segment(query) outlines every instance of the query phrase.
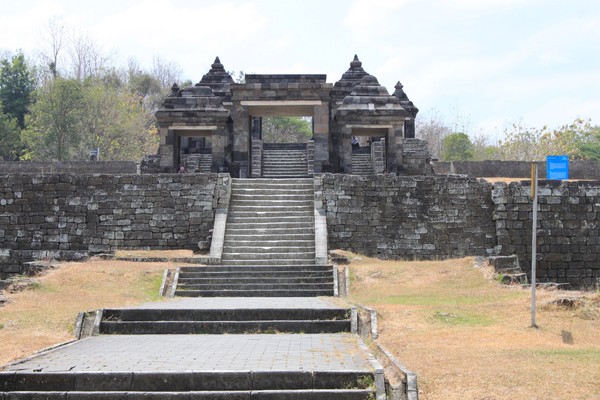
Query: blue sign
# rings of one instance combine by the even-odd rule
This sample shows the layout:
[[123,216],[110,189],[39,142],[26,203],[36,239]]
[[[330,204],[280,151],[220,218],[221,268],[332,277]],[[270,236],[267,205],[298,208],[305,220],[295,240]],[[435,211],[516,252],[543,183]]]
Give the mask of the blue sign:
[[565,180],[569,179],[569,161],[568,156],[547,156],[547,167],[546,165],[547,179],[550,180]]

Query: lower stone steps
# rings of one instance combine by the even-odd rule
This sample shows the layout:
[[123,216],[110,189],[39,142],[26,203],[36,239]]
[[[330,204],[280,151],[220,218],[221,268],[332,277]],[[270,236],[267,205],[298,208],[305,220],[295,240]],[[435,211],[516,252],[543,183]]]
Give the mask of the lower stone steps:
[[269,333],[331,333],[350,332],[351,326],[350,320],[275,320],[237,321],[230,321],[103,321],[100,330],[100,334],[226,334]]
[[[177,285],[175,295],[180,296],[199,297],[197,296],[216,297],[226,296],[231,297],[272,297],[277,296],[284,297],[329,296],[333,295],[333,267],[309,265],[314,259],[314,253],[311,260],[304,260],[304,266],[298,258],[289,260],[295,265],[282,265],[280,259],[269,260],[277,265],[268,265],[266,258],[257,260],[251,259],[235,258],[231,261],[225,261],[230,265],[205,267],[198,266],[182,267],[179,270]],[[257,258],[265,254],[254,254]]]
[[333,296],[333,288],[331,289],[322,290],[314,289],[297,289],[275,290],[203,290],[195,290],[177,289],[175,295],[175,296],[186,297],[306,297],[329,296]]
[[[221,308],[189,308],[176,304],[169,309],[169,304],[165,304],[165,308],[149,308],[107,309],[101,310],[99,333],[104,334],[137,335],[142,334],[244,334],[269,333],[332,333],[351,332],[351,310],[346,308],[339,308],[327,306],[323,308],[282,307],[278,304],[268,305],[264,302],[266,307],[260,308],[250,306],[246,308],[229,308],[225,305]],[[295,305],[299,302],[296,298]]]
[[0,392],[0,399],[13,400],[55,400],[75,399],[108,400],[183,400],[269,400],[280,399],[309,400],[365,400],[372,399],[373,391],[368,389],[335,389],[331,390],[323,389],[303,390],[275,390],[253,391],[219,391],[151,392],[104,391],[84,392],[71,391],[67,392],[56,392],[28,391],[7,393],[5,398]]
[[225,400],[250,399],[366,399],[373,398],[374,391],[370,386],[374,375],[361,371],[243,371],[129,372],[98,371],[88,372],[13,372],[0,372],[0,398],[8,400],[19,399],[23,400],[42,399],[157,399],[221,399]]

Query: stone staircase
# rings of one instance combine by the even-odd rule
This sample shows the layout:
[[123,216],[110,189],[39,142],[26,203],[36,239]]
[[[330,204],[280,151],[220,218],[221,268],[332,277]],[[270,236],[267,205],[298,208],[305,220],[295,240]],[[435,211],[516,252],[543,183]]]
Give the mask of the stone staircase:
[[[373,399],[373,389],[368,386],[371,378],[362,371],[214,371],[141,372],[90,371],[77,373],[63,372],[48,373],[32,372],[0,372],[0,398],[10,400],[58,399],[149,400],[193,399],[198,400],[260,400],[283,399],[312,400],[364,400]],[[7,393],[2,397],[2,391]]]
[[382,366],[368,355],[367,347],[349,332],[356,331],[356,314],[348,308],[340,308],[314,296],[334,296],[333,266],[315,265],[314,185],[312,179],[234,179],[226,225],[221,266],[180,266],[174,276],[176,300],[127,309],[108,309],[80,314],[75,330],[84,339],[50,350],[14,366],[12,370],[0,371],[0,400],[65,399],[146,399],[264,400],[281,399],[312,400],[382,400],[386,398]]
[[330,333],[351,332],[350,313],[348,309],[336,308],[261,308],[255,309],[236,309],[104,309],[100,326],[100,334],[237,334],[260,333]]
[[374,171],[373,164],[370,153],[352,153],[352,175],[373,175]]
[[257,265],[255,266],[180,267],[175,296],[192,297],[298,297],[333,296],[333,266],[271,266]]
[[266,265],[277,266],[315,265],[314,183],[312,179],[266,179],[233,179],[231,196],[227,220],[221,264],[231,266],[241,266]]
[[212,154],[192,154],[188,155],[182,160],[185,166],[186,170],[190,173],[197,172],[208,173],[211,171],[212,161]]
[[267,144],[263,144],[262,161],[262,176],[266,178],[273,178],[308,177],[308,170],[306,145],[302,144]]

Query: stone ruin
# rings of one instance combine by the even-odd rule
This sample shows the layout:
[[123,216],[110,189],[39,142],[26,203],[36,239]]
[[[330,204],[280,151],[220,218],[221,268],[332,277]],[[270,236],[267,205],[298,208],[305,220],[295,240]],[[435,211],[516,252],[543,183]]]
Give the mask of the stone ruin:
[[160,132],[160,167],[163,172],[175,172],[182,166],[193,165],[194,170],[205,172],[228,172],[233,177],[258,177],[262,175],[259,166],[263,156],[262,150],[269,144],[262,141],[262,118],[274,116],[300,116],[313,117],[313,136],[305,145],[308,161],[307,176],[324,172],[353,174],[359,169],[354,168],[352,138],[368,137],[373,144],[370,161],[376,174],[393,173],[399,175],[427,175],[432,173],[426,142],[415,139],[415,120],[418,110],[409,99],[399,81],[392,95],[375,78],[363,69],[361,61],[355,56],[349,68],[335,84],[326,83],[326,75],[316,74],[279,75],[275,74],[246,74],[244,83],[236,83],[217,57],[209,70],[196,85],[184,88],[173,85],[172,91],[156,114]]

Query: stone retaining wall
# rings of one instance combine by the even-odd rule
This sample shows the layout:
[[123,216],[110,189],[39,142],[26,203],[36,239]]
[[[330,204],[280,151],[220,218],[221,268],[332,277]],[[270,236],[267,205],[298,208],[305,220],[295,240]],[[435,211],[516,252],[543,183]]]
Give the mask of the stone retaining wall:
[[205,240],[213,226],[214,214],[220,191],[216,189],[217,175],[72,175],[68,174],[48,175],[20,175],[0,175],[0,279],[10,273],[23,272],[23,262],[36,258],[56,257],[76,259],[90,253],[107,252],[122,248],[177,249],[197,249],[198,241]]
[[[495,177],[526,178],[530,177],[531,171],[531,162],[525,161],[509,161],[487,160],[485,161],[465,161],[443,162],[438,161],[432,163],[436,174],[462,174],[472,177]],[[600,179],[600,161],[592,160],[570,160],[569,165],[570,179],[577,179],[596,180]],[[538,172],[540,179],[546,179],[546,162],[540,162]]]
[[40,162],[18,161],[14,162],[10,161],[0,161],[0,174],[67,174],[71,173],[78,174],[137,174],[137,165],[135,161],[100,161],[96,162],[80,161],[58,162]]
[[[120,248],[179,249],[196,249],[198,242],[207,239],[213,226],[216,209],[226,207],[229,190],[228,174],[84,175],[20,175],[0,175],[0,281],[10,274],[27,272],[26,261],[49,258],[78,260],[92,253],[113,251]],[[386,175],[364,177],[351,175],[323,174],[315,177],[315,207],[326,216],[330,248],[339,248],[387,259],[431,259],[483,255],[517,255],[524,270],[529,273],[531,248],[531,206],[529,182],[491,184],[479,179],[453,176],[431,176],[401,177]],[[542,281],[570,283],[573,288],[598,286],[600,275],[600,182],[543,182],[539,183],[538,276]]]
[[492,218],[493,203],[490,196],[491,185],[480,180],[461,177],[434,177],[359,176],[324,174],[315,179],[315,192],[317,207],[322,206],[326,213],[330,248],[341,248],[380,258],[430,259],[492,254],[496,245],[495,228]]
[[[573,182],[541,181],[539,188],[539,198],[537,236],[538,236],[537,277],[542,281],[568,283],[573,287],[593,288],[600,283],[600,182]],[[530,197],[530,182],[524,181],[509,184],[499,183],[494,185],[492,196],[495,206],[493,216],[495,220],[499,255],[518,255],[521,268],[530,275],[531,261],[532,205]]]

